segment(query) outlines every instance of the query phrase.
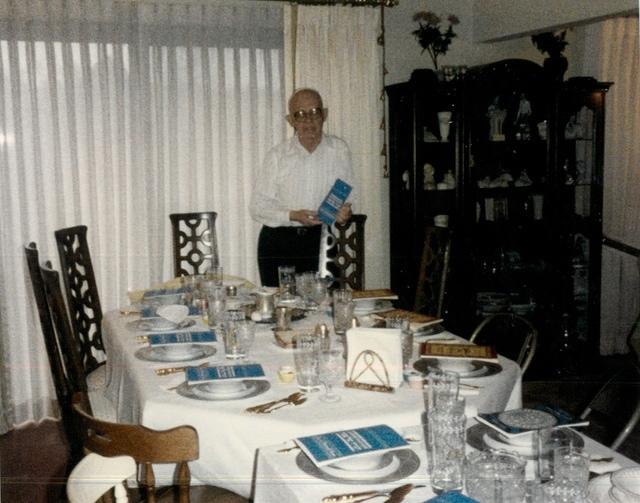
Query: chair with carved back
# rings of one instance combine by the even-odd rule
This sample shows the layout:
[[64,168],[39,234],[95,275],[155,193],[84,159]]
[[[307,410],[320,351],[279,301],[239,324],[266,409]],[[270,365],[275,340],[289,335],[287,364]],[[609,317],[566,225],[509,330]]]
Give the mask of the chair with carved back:
[[[192,426],[184,425],[166,430],[154,430],[138,424],[125,424],[100,420],[91,415],[86,408],[87,400],[86,393],[77,393],[74,397],[74,411],[80,423],[84,441],[84,447],[87,452],[94,452],[103,456],[114,456],[127,455],[133,457],[139,467],[137,481],[143,493],[144,501],[150,503],[175,501],[181,503],[194,502],[247,503],[246,499],[232,492],[213,486],[190,486],[191,477],[188,463],[199,459],[199,441],[197,432]],[[174,476],[164,487],[159,487],[154,470],[153,464],[169,464],[176,465]]]
[[487,317],[476,326],[470,338],[470,342],[495,346],[498,353],[515,361],[520,366],[523,376],[528,368],[535,354],[537,346],[537,330],[527,319],[522,316],[511,313],[496,313]]
[[87,239],[87,227],[82,225],[60,229],[54,232],[60,260],[61,272],[63,277],[69,314],[79,349],[84,370],[87,376],[91,375],[89,382],[89,387],[103,387],[105,383],[104,367],[101,371],[93,372],[104,363],[105,355],[101,331],[102,311]]
[[169,214],[172,227],[173,258],[174,262],[174,277],[207,273],[212,266],[219,266],[219,260],[216,229],[215,225],[217,216],[216,212],[211,211],[207,212],[181,213]]
[[443,313],[451,250],[451,231],[447,228],[428,225],[425,230],[425,237],[418,276],[414,306],[414,312],[426,314],[440,318]]
[[[330,240],[335,241],[335,246],[331,247],[324,258],[327,262],[326,267],[336,280],[335,287],[343,289],[348,287],[354,290],[363,290],[365,286],[365,223],[368,215],[360,214],[353,214],[350,220],[342,224],[336,223],[329,227],[324,226],[331,234]],[[321,243],[321,262],[323,259],[323,243]]]

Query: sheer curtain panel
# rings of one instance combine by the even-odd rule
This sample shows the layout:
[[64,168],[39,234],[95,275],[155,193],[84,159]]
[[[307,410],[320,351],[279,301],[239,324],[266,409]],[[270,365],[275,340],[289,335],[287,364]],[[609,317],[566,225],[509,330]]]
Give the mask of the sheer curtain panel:
[[285,61],[289,96],[294,88],[309,87],[317,89],[321,94],[329,110],[325,131],[343,138],[350,147],[358,186],[355,212],[367,214],[365,275],[367,288],[389,287],[388,220],[388,181],[382,177],[382,161],[383,131],[380,127],[383,115],[382,49],[378,42],[380,34],[380,8],[357,8],[345,6],[290,6],[285,9]]
[[[640,136],[640,82],[638,78],[640,62],[638,31],[638,16],[611,19],[585,27],[585,75],[592,75],[601,80],[614,82],[607,95],[605,127],[604,202],[603,223],[605,236],[640,249],[640,145],[637,140]],[[628,352],[626,340],[640,309],[640,279],[637,259],[612,248],[604,247],[602,267],[601,353],[605,355]]]
[[2,367],[0,382],[0,433],[19,423],[55,414],[54,396],[44,347],[23,258],[23,244],[36,240],[43,259],[52,259],[58,265],[52,231],[69,225],[86,224],[102,304],[105,311],[126,303],[126,293],[172,277],[170,213],[209,210],[218,211],[217,228],[221,261],[226,273],[257,278],[256,245],[258,227],[249,217],[248,204],[254,171],[268,148],[284,139],[284,113],[282,4],[246,1],[224,2],[184,2],[92,0],[0,0],[0,234],[0,347]]

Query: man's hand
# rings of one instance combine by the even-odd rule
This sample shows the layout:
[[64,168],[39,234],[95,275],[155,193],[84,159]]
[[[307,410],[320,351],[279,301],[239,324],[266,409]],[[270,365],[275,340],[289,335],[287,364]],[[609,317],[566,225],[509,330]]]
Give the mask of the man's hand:
[[336,219],[337,223],[342,224],[346,223],[351,217],[352,216],[352,212],[351,203],[345,203],[340,209],[338,212]]
[[298,222],[305,226],[312,226],[322,224],[318,217],[317,211],[307,210],[302,209],[300,210],[291,210],[289,213],[289,220]]

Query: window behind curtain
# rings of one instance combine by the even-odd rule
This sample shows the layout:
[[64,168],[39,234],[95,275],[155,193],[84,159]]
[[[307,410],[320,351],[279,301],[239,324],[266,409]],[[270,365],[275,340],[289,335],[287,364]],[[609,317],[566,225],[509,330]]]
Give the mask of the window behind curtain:
[[43,260],[50,259],[58,266],[53,230],[85,223],[102,303],[105,311],[126,303],[126,293],[172,277],[169,212],[216,210],[220,256],[226,273],[256,279],[256,239],[258,228],[249,217],[248,206],[254,171],[268,148],[285,138],[281,7],[240,1],[231,5],[130,3],[110,0],[4,1],[0,6],[0,238],[0,350],[2,358],[0,432],[19,423],[53,414],[54,407],[48,364],[23,256],[23,244],[36,240]]

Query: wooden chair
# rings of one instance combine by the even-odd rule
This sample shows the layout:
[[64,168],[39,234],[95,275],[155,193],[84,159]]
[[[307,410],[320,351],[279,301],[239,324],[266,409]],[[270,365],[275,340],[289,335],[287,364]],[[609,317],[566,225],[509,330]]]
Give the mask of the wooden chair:
[[194,275],[206,273],[212,266],[219,266],[219,261],[215,223],[218,215],[215,211],[196,213],[177,213],[169,215],[172,226],[172,232],[174,267],[174,276]]
[[[99,296],[87,240],[87,226],[81,225],[57,230],[54,234],[57,244],[71,322],[77,340],[82,362],[86,376],[98,368],[104,360],[105,355],[101,332],[102,312]],[[96,382],[95,386],[104,386],[104,377],[103,373],[96,373],[92,379],[99,379],[103,382]]]
[[95,453],[89,453],[73,468],[67,480],[66,489],[68,499],[70,503],[92,503],[105,500],[104,496],[109,492],[110,498],[106,501],[112,501],[116,503],[125,503],[129,501],[125,484],[127,479],[135,476],[137,468],[135,460],[130,456],[105,457]]
[[[99,420],[91,415],[86,408],[86,394],[78,393],[74,397],[74,411],[80,422],[83,433],[85,450],[105,456],[127,455],[132,457],[139,466],[137,481],[143,493],[146,502],[150,503],[170,501],[176,501],[180,503],[197,502],[246,503],[246,499],[229,491],[214,486],[190,486],[190,472],[188,462],[199,459],[199,445],[197,432],[193,427],[185,425],[166,430],[154,430],[141,425],[116,423]],[[153,464],[176,464],[174,485],[164,488],[157,488]]]
[[336,287],[343,289],[347,287],[356,290],[363,290],[365,286],[365,223],[368,215],[360,214],[354,214],[349,221],[343,224],[335,224],[329,228],[332,237],[335,241],[335,245],[327,255],[327,268],[333,275],[336,281]]
[[[616,451],[621,447],[631,432],[640,422],[640,365],[634,360],[629,360],[627,363],[610,375],[598,390],[580,415],[581,419],[597,418],[597,421],[592,421],[587,430],[588,435],[609,446]],[[604,426],[604,431],[598,431],[598,425]]]
[[451,232],[448,228],[429,226],[425,230],[425,236],[416,289],[414,308],[415,312],[426,314],[440,318],[443,314],[444,303],[451,250]]
[[526,318],[512,313],[497,313],[487,317],[478,324],[470,338],[470,343],[494,345],[500,354],[516,361],[520,365],[523,376],[529,366],[537,348],[537,331]]

